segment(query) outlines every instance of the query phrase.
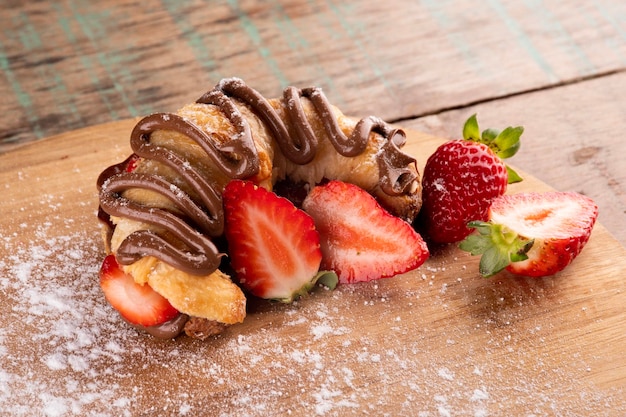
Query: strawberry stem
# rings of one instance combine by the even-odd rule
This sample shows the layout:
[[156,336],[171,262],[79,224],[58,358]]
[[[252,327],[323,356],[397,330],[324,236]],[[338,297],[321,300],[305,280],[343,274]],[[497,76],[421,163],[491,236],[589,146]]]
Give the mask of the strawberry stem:
[[338,278],[337,274],[333,271],[321,271],[318,273],[317,284],[324,286],[330,290],[334,290],[338,283]]
[[523,261],[528,258],[526,254],[532,246],[533,240],[527,239],[520,236],[516,233],[503,225],[480,221],[473,221],[468,223],[468,227],[476,229],[478,233],[475,233],[468,236],[459,244],[459,248],[470,253],[472,255],[481,255],[479,266],[479,271],[483,277],[489,277],[494,275],[501,271],[513,262]]
[[477,119],[477,115],[475,114],[469,117],[464,125],[463,130],[463,138],[466,140],[480,141],[481,136]]
[[[486,129],[481,133],[477,119],[477,115],[473,114],[465,123],[463,127],[463,139],[481,143],[489,147],[493,153],[503,160],[514,156],[518,151],[521,145],[520,138],[524,131],[523,126],[513,127],[508,127],[501,131],[492,128]],[[509,184],[522,181],[522,177],[506,164]]]
[[520,182],[524,179],[521,176],[509,166],[505,164],[505,166],[507,170],[508,178],[507,182],[510,184]]

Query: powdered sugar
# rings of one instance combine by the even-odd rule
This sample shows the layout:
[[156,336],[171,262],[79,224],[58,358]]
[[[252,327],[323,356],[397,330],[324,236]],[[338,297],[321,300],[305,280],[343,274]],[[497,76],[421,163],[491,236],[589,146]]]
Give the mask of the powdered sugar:
[[[431,259],[419,272],[374,283],[339,287],[333,292],[318,287],[311,296],[290,305],[251,302],[245,324],[230,327],[222,336],[201,342],[182,337],[174,341],[157,341],[130,328],[105,302],[98,285],[98,269],[103,256],[94,214],[83,208],[78,217],[33,223],[22,221],[0,231],[0,292],[3,301],[0,305],[0,408],[16,416],[49,416],[214,415],[218,416],[299,415],[414,415],[427,417],[466,415],[477,417],[506,414],[512,405],[530,415],[550,414],[558,409],[560,415],[624,413],[623,392],[599,389],[579,376],[595,371],[594,356],[581,350],[572,355],[543,351],[551,337],[551,326],[508,306],[524,302],[527,309],[541,311],[543,298],[554,297],[554,288],[512,286],[499,291],[496,283],[471,286],[466,269],[447,254]],[[61,211],[71,203],[48,194],[39,205]],[[460,305],[470,317],[464,322],[456,317]],[[75,206],[88,207],[87,202],[72,202]]]

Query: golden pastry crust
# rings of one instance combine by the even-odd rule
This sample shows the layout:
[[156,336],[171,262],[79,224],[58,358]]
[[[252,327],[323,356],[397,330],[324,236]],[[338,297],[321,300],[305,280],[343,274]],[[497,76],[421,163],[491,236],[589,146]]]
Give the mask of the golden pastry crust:
[[[207,191],[191,183],[187,171],[205,180],[218,197],[233,175],[239,162],[255,167],[246,178],[269,190],[280,180],[306,184],[311,188],[324,180],[335,179],[355,184],[371,193],[395,215],[410,220],[417,214],[421,203],[421,185],[414,159],[400,152],[404,137],[378,118],[370,118],[358,120],[345,116],[339,109],[325,102],[320,106],[321,89],[300,90],[297,97],[286,95],[279,99],[261,100],[254,90],[246,89],[240,98],[227,96],[242,85],[236,79],[232,87],[220,90],[225,84],[221,84],[195,103],[185,105],[175,115],[163,114],[149,116],[145,125],[138,124],[131,136],[131,143],[139,158],[132,173],[117,175],[118,187],[106,191],[108,178],[102,180],[101,208],[106,200],[113,233],[104,233],[106,248],[116,254],[130,236],[146,231],[150,232],[147,236],[159,236],[183,252],[193,249],[185,239],[152,219],[151,210],[170,213],[181,219],[187,219],[190,212],[183,208],[179,196],[190,199],[205,215],[219,220],[221,207],[209,209],[205,205]],[[170,301],[181,313],[211,322],[230,324],[241,322],[245,316],[245,297],[240,288],[219,270],[197,275],[177,268],[154,256],[143,255],[123,267],[140,284],[146,283]],[[285,142],[297,142],[302,137],[298,129],[310,129],[316,151],[312,157],[304,162],[285,152]],[[127,216],[110,201],[118,195],[122,201],[121,205],[131,202],[143,210],[142,216]],[[145,186],[148,177],[167,185],[168,190]],[[408,178],[399,192],[389,192],[390,185]],[[331,118],[339,130],[339,136],[330,132],[327,118]],[[349,150],[355,139],[364,145],[356,152]],[[294,115],[293,100],[299,100],[298,115]],[[175,155],[177,163],[172,165],[168,155]],[[154,150],[159,150],[159,157],[152,157]],[[214,147],[217,151],[208,151],[207,146]],[[252,154],[245,149],[254,146]],[[367,126],[364,131],[358,126]]]
[[230,277],[218,270],[207,276],[196,276],[180,271],[149,255],[130,265],[125,266],[124,271],[132,276],[138,284],[148,284],[154,290],[167,299],[174,308],[190,316],[203,318],[227,324],[233,324],[242,322],[245,316],[246,299],[241,290],[231,281]]
[[[421,206],[421,182],[417,180],[413,182],[413,187],[410,193],[406,194],[390,196],[381,189],[380,184],[381,171],[376,158],[388,140],[376,132],[371,132],[364,152],[355,156],[344,156],[338,153],[328,138],[321,119],[310,101],[302,99],[303,109],[315,135],[320,138],[318,151],[315,157],[310,163],[303,165],[292,162],[280,152],[276,152],[274,160],[274,183],[287,178],[293,182],[305,183],[311,188],[325,179],[334,179],[354,184],[374,195],[385,207],[399,217],[406,219],[411,219],[416,216]],[[355,130],[358,120],[344,115],[336,106],[331,106],[333,116],[344,135],[348,136]],[[275,99],[270,101],[282,119],[287,120],[283,101]],[[418,179],[418,173],[415,166],[408,166],[413,172]]]

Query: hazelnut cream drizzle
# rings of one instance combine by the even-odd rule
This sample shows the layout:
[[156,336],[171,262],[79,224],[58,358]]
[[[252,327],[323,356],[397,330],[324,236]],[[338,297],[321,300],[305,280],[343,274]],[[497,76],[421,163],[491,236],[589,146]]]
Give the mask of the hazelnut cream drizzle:
[[[322,122],[327,136],[338,153],[347,157],[359,155],[366,149],[371,133],[376,132],[386,138],[386,142],[376,156],[380,174],[380,187],[387,195],[411,194],[417,175],[410,167],[416,160],[400,150],[406,139],[403,130],[393,128],[381,119],[371,116],[360,120],[349,137],[341,131],[330,104],[320,88],[297,89],[291,86],[285,89],[283,98],[290,124],[295,127],[294,134],[290,135],[286,124],[266,99],[238,78],[224,79],[212,90],[203,95],[197,102],[217,106],[230,121],[237,131],[227,143],[217,145],[209,135],[189,121],[175,114],[161,113],[150,115],[138,122],[131,134],[130,143],[135,155],[160,162],[172,169],[190,185],[201,201],[197,202],[176,186],[159,176],[125,171],[129,160],[107,168],[98,179],[100,194],[100,219],[110,223],[108,216],[124,217],[157,226],[188,246],[183,248],[153,231],[147,230],[136,231],[127,236],[116,251],[116,257],[121,264],[130,264],[145,256],[154,256],[176,268],[194,275],[206,275],[218,268],[222,255],[210,239],[222,235],[224,225],[221,191],[185,160],[169,149],[151,144],[150,139],[151,133],[158,130],[178,131],[199,144],[214,164],[231,178],[248,178],[259,172],[259,159],[249,124],[235,104],[234,99],[246,104],[267,127],[277,142],[282,153],[293,163],[304,165],[312,161],[317,152],[318,140],[302,108],[301,97],[309,99]],[[131,188],[142,188],[157,192],[173,201],[184,216],[161,209],[142,205],[123,197],[121,192]]]

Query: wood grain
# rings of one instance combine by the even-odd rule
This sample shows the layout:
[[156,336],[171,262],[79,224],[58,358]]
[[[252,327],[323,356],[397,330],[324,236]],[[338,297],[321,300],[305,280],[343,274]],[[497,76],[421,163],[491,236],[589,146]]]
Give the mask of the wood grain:
[[[477,260],[451,246],[433,248],[429,261],[415,272],[369,284],[340,287],[332,292],[321,289],[290,307],[250,300],[247,320],[215,339],[200,343],[184,338],[162,343],[133,331],[105,304],[97,286],[97,268],[103,255],[95,215],[97,204],[95,178],[103,168],[128,154],[128,138],[134,119],[72,131],[0,156],[0,184],[4,185],[4,198],[0,200],[0,289],[4,303],[0,303],[2,371],[1,409],[23,414],[51,414],[152,415],[156,413],[188,415],[377,415],[620,415],[626,413],[626,367],[624,322],[626,250],[598,223],[587,246],[571,266],[557,276],[541,279],[516,278],[505,273],[486,281],[477,276]],[[407,150],[416,156],[429,154],[443,139],[411,130]],[[510,191],[550,189],[527,173],[526,180]]]
[[83,0],[49,2],[5,2],[0,19],[0,61],[4,76],[0,78],[2,125],[0,141],[10,144],[27,142],[74,129],[163,110],[170,111],[202,94],[223,77],[240,76],[270,97],[289,84],[301,86],[317,85],[325,88],[333,102],[350,114],[375,114],[390,120],[411,118],[479,102],[624,70],[626,51],[623,26],[625,11],[622,3],[610,0],[529,2],[468,0],[451,2],[392,0],[386,2],[366,1],[348,3],[326,0],[304,2],[292,0],[263,2],[249,1],[140,1],[94,2]]

